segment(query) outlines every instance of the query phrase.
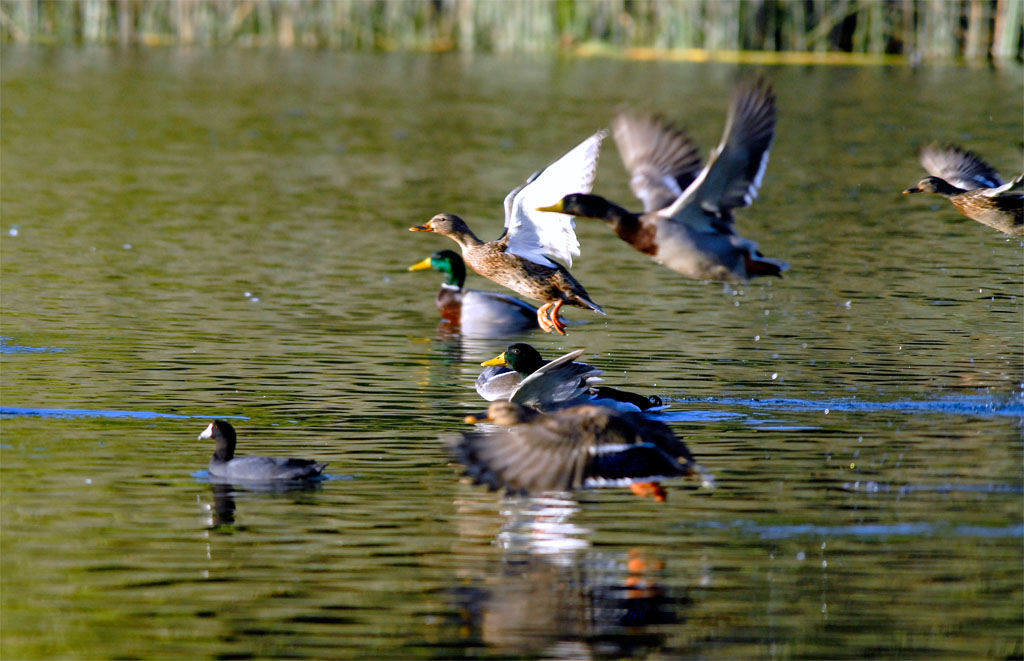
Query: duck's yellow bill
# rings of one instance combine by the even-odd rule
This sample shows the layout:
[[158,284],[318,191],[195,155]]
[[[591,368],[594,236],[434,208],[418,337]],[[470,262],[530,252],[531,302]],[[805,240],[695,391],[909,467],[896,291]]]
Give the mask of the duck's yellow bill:
[[489,416],[485,415],[482,417],[473,415],[469,415],[464,418],[464,422],[467,424],[474,424],[490,422],[493,420]]
[[489,360],[482,362],[480,366],[507,366],[507,362],[505,356],[505,352]]
[[433,230],[429,221],[422,225],[417,226],[409,228],[409,231],[416,232],[429,232],[433,231]]
[[431,258],[428,257],[415,264],[408,267],[408,271],[416,271],[427,270],[432,268]]
[[564,210],[563,203],[560,199],[559,201],[552,205],[544,207],[538,207],[537,210],[539,211],[554,212],[563,212]]

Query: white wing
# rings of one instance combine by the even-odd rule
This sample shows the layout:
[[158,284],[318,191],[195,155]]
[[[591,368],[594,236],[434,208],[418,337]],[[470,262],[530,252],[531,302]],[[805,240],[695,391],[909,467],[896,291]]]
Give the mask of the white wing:
[[573,217],[558,213],[536,211],[537,207],[552,205],[566,195],[574,193],[588,193],[592,190],[602,141],[609,133],[602,129],[588,138],[546,168],[533,175],[526,185],[513,190],[505,199],[506,218],[505,222],[508,244],[508,251],[536,263],[555,265],[550,258],[558,259],[571,266],[573,256],[580,255]]
[[1024,172],[1009,182],[996,188],[993,188],[985,193],[986,197],[1017,199],[1024,197]]

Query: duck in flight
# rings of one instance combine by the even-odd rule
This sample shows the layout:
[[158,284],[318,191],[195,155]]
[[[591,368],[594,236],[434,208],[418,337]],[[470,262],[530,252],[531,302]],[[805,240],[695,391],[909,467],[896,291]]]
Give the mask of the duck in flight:
[[452,214],[438,214],[424,224],[409,229],[416,232],[433,232],[449,237],[459,244],[465,263],[477,273],[524,296],[545,303],[537,310],[537,322],[543,330],[565,335],[566,324],[557,317],[561,307],[567,304],[604,314],[602,308],[594,302],[586,290],[556,258],[571,267],[573,254],[579,256],[579,244],[576,238],[572,219],[562,214],[536,211],[543,201],[574,192],[589,192],[592,188],[602,141],[608,133],[603,130],[589,137],[552,164],[530,177],[527,182],[510,192],[505,199],[505,231],[499,239],[487,242],[478,238],[461,218]]
[[952,144],[942,145],[932,144],[924,147],[919,154],[924,169],[932,176],[923,179],[914,187],[904,190],[903,194],[920,193],[930,193],[945,197],[963,214],[973,220],[1014,236],[1024,236],[1024,172],[1006,184],[996,170],[974,153]]
[[696,145],[685,132],[656,115],[621,113],[612,121],[615,140],[630,178],[630,188],[643,204],[643,212],[631,212],[597,195],[571,194],[540,210],[603,220],[626,242],[658,262],[692,279],[736,282],[767,275],[779,276],[789,266],[784,262],[762,256],[755,243],[737,234],[732,210],[751,205],[761,185],[776,127],[776,100],[769,84],[758,78],[742,82],[735,90],[722,139],[702,168]]

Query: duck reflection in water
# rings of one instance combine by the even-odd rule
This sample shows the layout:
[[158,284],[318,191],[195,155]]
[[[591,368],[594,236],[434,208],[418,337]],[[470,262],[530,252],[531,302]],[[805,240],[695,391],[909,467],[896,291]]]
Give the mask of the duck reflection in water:
[[591,531],[573,524],[570,518],[580,510],[575,500],[548,496],[543,498],[507,498],[501,501],[506,522],[497,538],[502,552],[501,562],[484,565],[479,575],[467,576],[468,584],[452,590],[459,634],[463,638],[478,638],[502,654],[565,658],[615,658],[643,656],[665,648],[667,640],[664,625],[682,622],[681,612],[690,602],[661,583],[666,570],[661,559],[640,548],[618,551],[590,549]]

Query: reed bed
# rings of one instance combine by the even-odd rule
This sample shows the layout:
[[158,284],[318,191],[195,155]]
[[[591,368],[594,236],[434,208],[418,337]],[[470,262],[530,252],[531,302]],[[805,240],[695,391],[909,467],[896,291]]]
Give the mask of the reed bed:
[[171,0],[0,0],[0,34],[4,41],[74,44],[296,47],[367,51],[416,50],[420,51],[513,52],[566,51],[656,57],[662,54],[679,59],[744,59],[736,53],[785,53],[778,61],[831,61],[838,54],[851,54],[850,62],[884,62],[891,55],[917,59],[1021,59],[1024,48],[1024,0]]

